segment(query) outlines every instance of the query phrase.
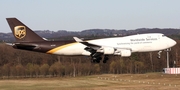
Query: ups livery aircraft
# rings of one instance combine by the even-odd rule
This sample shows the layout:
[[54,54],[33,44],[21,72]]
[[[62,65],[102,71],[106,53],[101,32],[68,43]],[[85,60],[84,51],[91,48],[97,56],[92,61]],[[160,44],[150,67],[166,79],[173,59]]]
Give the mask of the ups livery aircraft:
[[160,33],[156,33],[140,34],[122,37],[107,38],[99,39],[84,41],[76,37],[74,37],[75,42],[65,41],[48,41],[44,39],[35,33],[28,27],[17,19],[15,18],[7,18],[7,21],[9,25],[16,40],[12,45],[14,48],[19,49],[33,51],[51,54],[64,55],[83,55],[90,56],[91,58],[91,62],[95,62],[98,63],[102,60],[104,64],[108,60],[108,56],[113,55],[119,55],[122,57],[127,57],[131,56],[131,53],[136,52],[147,52],[164,50],[174,46],[176,43],[175,41],[171,39]]

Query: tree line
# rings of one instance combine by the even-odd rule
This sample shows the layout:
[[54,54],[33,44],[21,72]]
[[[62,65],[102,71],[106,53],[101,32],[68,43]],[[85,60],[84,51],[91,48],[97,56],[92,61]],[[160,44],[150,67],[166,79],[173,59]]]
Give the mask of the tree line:
[[[124,58],[123,58],[119,56],[110,56],[110,59],[105,64],[101,62],[102,63],[91,63],[90,61],[90,57],[84,56],[63,56],[53,55],[41,53],[26,51],[13,49],[12,47],[7,45],[1,42],[0,47],[0,78],[13,78],[40,77],[70,77],[83,76],[90,75],[107,73],[116,74],[120,74],[129,73],[134,74],[138,73],[157,72],[162,72],[162,69],[166,67],[166,53],[164,50],[161,54],[161,58],[159,60],[157,57],[157,52],[135,53],[132,53],[132,56]],[[180,65],[180,58],[179,54],[180,48],[180,40],[175,40],[177,41],[177,45],[173,47],[169,53],[170,55],[170,67],[179,67]]]

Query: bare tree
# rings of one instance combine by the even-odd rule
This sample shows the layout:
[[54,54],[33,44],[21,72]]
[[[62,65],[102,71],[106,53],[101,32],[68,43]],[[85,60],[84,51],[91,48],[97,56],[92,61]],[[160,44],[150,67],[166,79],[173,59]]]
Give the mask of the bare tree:
[[49,65],[48,64],[44,64],[40,67],[40,71],[41,75],[45,75],[44,76],[48,75]]

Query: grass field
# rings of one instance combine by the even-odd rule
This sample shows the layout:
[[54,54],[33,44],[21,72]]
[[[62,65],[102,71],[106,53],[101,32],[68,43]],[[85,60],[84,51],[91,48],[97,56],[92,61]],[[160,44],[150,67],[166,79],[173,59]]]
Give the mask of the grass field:
[[108,74],[98,75],[88,76],[78,77],[72,78],[74,77],[62,78],[41,78],[21,79],[16,79],[4,80],[0,80],[0,90],[180,90],[180,75],[170,75],[159,73],[149,73],[147,74],[117,74],[119,75],[113,74]]

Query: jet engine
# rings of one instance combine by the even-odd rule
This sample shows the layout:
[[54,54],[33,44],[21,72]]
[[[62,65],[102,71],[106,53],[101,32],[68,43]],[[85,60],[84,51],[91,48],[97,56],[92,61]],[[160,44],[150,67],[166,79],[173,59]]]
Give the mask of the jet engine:
[[131,51],[129,50],[122,50],[121,53],[121,57],[127,57],[131,56]]
[[110,47],[105,47],[104,46],[103,51],[105,55],[110,55],[114,54],[115,50],[114,48]]
[[121,57],[127,57],[131,56],[131,50],[127,49],[115,49],[112,47],[104,47],[102,48],[97,50],[97,52],[100,52],[104,54],[105,55],[121,55]]
[[127,57],[131,56],[131,50],[118,49],[117,49],[114,54],[115,55],[121,55],[121,57]]

